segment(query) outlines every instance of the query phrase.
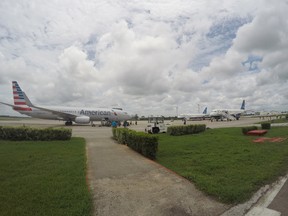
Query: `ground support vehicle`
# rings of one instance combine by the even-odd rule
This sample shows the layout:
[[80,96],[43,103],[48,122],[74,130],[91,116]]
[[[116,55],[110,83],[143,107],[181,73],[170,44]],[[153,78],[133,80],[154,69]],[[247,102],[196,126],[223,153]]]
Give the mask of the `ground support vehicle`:
[[148,123],[146,129],[145,127],[145,132],[152,134],[162,133],[166,133],[167,132],[167,128],[164,122],[164,117],[154,117],[152,116],[148,118]]

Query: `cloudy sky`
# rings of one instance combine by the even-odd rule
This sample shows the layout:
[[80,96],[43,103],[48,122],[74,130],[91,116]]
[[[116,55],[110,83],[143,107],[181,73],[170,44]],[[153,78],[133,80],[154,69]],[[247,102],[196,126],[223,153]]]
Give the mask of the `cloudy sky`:
[[[145,1],[135,0],[52,0],[48,1],[38,0],[0,0],[0,101],[12,103],[11,81],[16,79],[33,103],[44,105],[58,105],[100,107],[121,107],[135,114],[142,115],[176,115],[176,106],[179,113],[194,113],[207,106],[209,111],[215,108],[240,108],[241,100],[246,99],[246,109],[288,111],[288,0],[271,1],[267,0],[200,0],[149,0]],[[11,114],[10,108],[0,105],[0,114]]]

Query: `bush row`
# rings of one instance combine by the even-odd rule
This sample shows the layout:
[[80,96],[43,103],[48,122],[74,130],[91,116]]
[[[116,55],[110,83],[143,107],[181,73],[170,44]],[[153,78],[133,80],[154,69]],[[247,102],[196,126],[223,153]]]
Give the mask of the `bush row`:
[[71,139],[72,131],[71,129],[57,128],[49,128],[41,129],[26,127],[6,127],[0,126],[0,139],[4,140],[23,141],[31,140],[36,141],[41,140],[39,141],[60,140],[67,140]]
[[261,128],[264,129],[270,129],[271,127],[271,123],[261,123]]
[[138,132],[124,128],[112,128],[113,138],[118,141],[117,142],[121,144],[125,144],[132,149],[143,155],[148,158],[153,159],[157,158],[156,157],[156,153],[158,149],[158,140],[156,136],[154,136],[147,134],[143,132]]
[[258,129],[257,126],[249,126],[247,127],[243,127],[242,129],[242,133],[246,135],[249,131],[256,130]]
[[202,132],[206,130],[206,125],[204,124],[197,124],[199,125],[194,125],[176,126],[172,126],[168,127],[167,132],[170,135],[176,136],[190,134],[194,134]]

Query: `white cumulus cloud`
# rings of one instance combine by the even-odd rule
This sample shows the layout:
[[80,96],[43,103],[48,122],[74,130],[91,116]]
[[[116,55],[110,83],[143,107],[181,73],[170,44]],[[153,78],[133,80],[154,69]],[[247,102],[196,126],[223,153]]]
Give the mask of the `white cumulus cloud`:
[[[237,1],[223,0],[215,2],[211,1],[182,0],[164,1],[129,1],[125,0],[107,1],[54,0],[45,2],[37,0],[10,1],[6,0],[0,2],[0,83],[1,101],[12,102],[11,81],[16,80],[34,102],[39,104],[52,105],[58,104],[72,106],[121,106],[138,115],[158,114],[165,115],[175,115],[177,109],[181,112],[196,112],[199,106],[203,107],[208,106],[209,110],[218,107],[238,108],[244,98],[247,102],[247,108],[256,110],[267,109],[287,110],[288,98],[287,92],[288,68],[287,58],[288,52],[288,19],[287,15],[288,3],[284,0],[273,2],[265,0],[247,1]],[[10,113],[6,109],[1,114]]]

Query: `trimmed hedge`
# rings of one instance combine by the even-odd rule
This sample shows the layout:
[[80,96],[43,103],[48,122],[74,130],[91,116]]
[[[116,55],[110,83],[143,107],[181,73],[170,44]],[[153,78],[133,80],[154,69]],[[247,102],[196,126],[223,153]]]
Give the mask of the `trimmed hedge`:
[[127,144],[127,139],[128,129],[126,128],[112,128],[113,137],[116,141],[117,140],[118,143],[123,144]]
[[242,129],[242,133],[246,135],[249,131],[256,130],[258,129],[257,126],[250,126],[248,127],[243,127]]
[[202,132],[206,130],[206,125],[204,124],[197,124],[199,125],[194,125],[176,126],[172,126],[168,127],[167,132],[167,134],[174,136],[185,135],[190,134],[194,134]]
[[156,157],[156,153],[158,149],[158,138],[155,136],[150,135],[143,132],[138,132],[124,128],[112,128],[113,137],[117,142],[121,144],[125,144],[132,149],[137,152],[148,158],[153,159],[157,158]]
[[271,129],[271,123],[261,123],[261,128],[264,129]]
[[21,141],[26,141],[30,140],[35,141],[40,141],[61,140],[70,140],[72,135],[72,130],[70,129],[58,128],[49,128],[41,129],[26,127],[6,127],[0,126],[0,139],[4,140]]

